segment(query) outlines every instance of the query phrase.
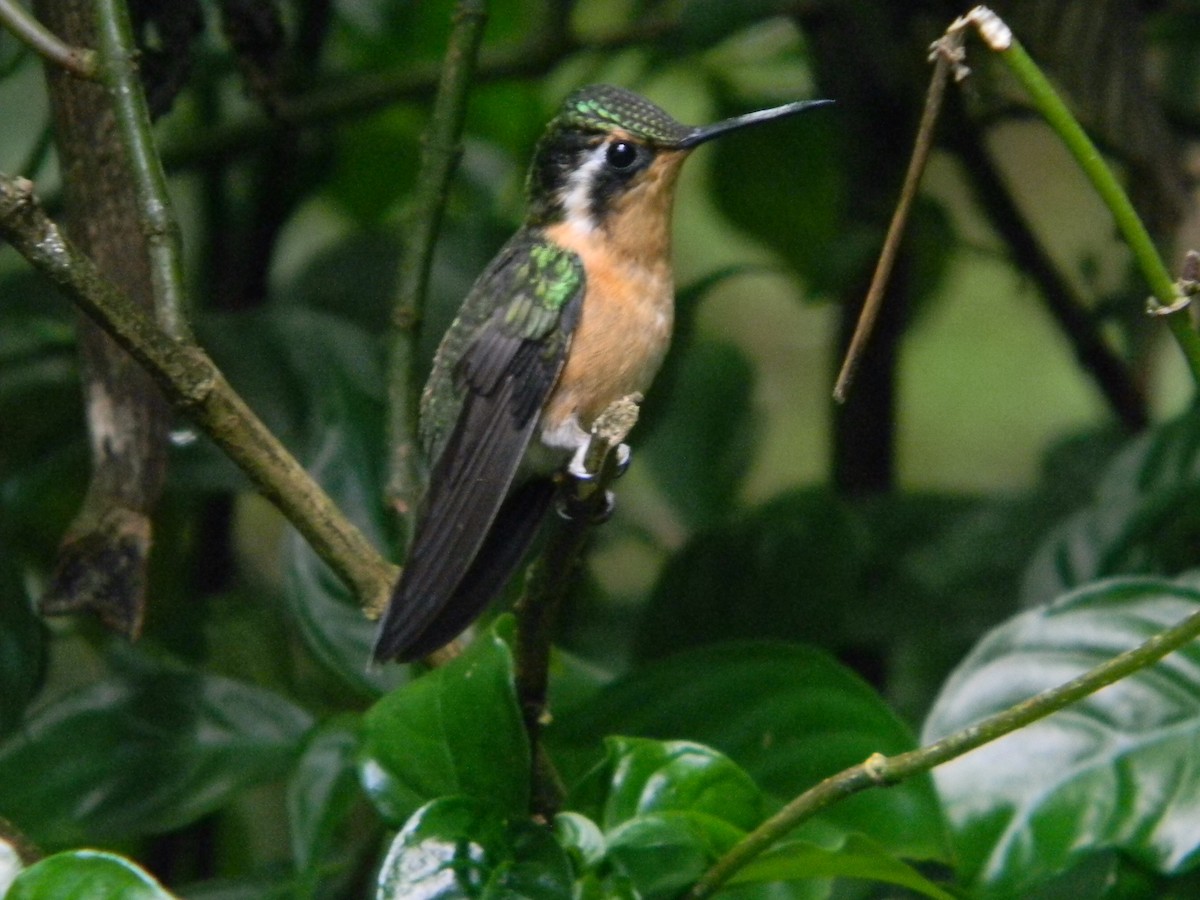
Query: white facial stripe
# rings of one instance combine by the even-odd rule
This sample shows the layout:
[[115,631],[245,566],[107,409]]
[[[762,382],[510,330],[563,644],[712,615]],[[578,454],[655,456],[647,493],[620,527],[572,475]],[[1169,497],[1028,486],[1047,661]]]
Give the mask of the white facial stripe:
[[592,215],[591,204],[591,190],[597,172],[606,164],[607,142],[603,142],[590,150],[580,166],[568,177],[562,200],[567,222],[575,229],[583,233],[591,233],[598,225]]

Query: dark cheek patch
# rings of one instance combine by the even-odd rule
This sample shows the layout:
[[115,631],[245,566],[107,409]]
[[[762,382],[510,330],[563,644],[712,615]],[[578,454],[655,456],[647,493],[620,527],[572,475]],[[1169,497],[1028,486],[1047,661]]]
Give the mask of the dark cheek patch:
[[594,180],[589,197],[589,209],[592,219],[598,222],[602,221],[611,210],[615,202],[624,194],[631,182],[639,178],[646,169],[653,163],[655,155],[652,149],[643,147],[638,162],[629,168],[619,170],[606,166],[602,167]]

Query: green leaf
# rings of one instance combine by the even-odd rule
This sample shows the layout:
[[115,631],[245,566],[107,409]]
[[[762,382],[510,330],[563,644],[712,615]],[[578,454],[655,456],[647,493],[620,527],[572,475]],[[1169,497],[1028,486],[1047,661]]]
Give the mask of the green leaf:
[[515,816],[527,813],[529,798],[530,751],[516,695],[511,650],[501,634],[511,628],[511,617],[506,617],[477,639],[461,657],[387,694],[364,714],[361,778],[371,799],[387,820],[401,823],[425,802],[443,796],[462,795],[495,803],[503,813]]
[[6,737],[18,724],[28,703],[36,694],[41,685],[45,666],[45,629],[29,605],[16,567],[10,559],[4,547],[0,547],[0,739]]
[[115,854],[90,850],[76,850],[53,855],[27,868],[17,876],[4,900],[171,900],[175,897],[133,862]]
[[1095,489],[1092,501],[1072,515],[1048,536],[1029,564],[1022,588],[1022,601],[1025,606],[1047,602],[1073,588],[1103,577],[1118,575],[1152,574],[1175,575],[1200,564],[1200,451],[1200,409],[1194,409],[1175,420],[1155,427],[1131,441],[1108,464]]
[[700,812],[656,812],[637,816],[615,828],[608,836],[608,857],[617,872],[627,878],[644,900],[671,900],[695,882],[726,852],[744,836],[744,832],[719,818]]
[[606,754],[604,762],[588,775],[580,794],[585,803],[584,813],[593,812],[598,825],[607,833],[632,820],[650,813],[685,811],[708,814],[744,830],[754,827],[764,816],[765,808],[761,792],[747,773],[726,756],[708,747],[688,741],[660,741],[641,738],[611,737],[605,740]]
[[[746,773],[725,755],[707,747],[687,741],[664,742],[640,738],[608,737],[605,758],[572,793],[568,804],[593,818],[603,831],[604,853],[618,876],[628,880],[642,898],[676,897],[764,817],[766,809],[762,793]],[[590,855],[595,858],[600,848],[590,841]]]
[[[1195,766],[1197,714],[1200,709],[1200,645],[1194,643],[1147,669],[1038,722],[938,768],[935,779],[954,828],[963,877],[993,890],[1017,893],[1076,864],[1085,854],[1116,848],[1150,871],[1175,875],[1200,863],[1200,835],[1195,826],[1195,811],[1200,808],[1200,773]],[[1022,613],[988,634],[954,672],[925,724],[925,739],[929,742],[1065,681],[1139,643],[1197,610],[1200,597],[1195,576],[1175,582],[1147,578],[1111,579],[1082,588],[1049,607]]]
[[589,868],[598,864],[604,857],[607,847],[603,833],[595,822],[586,816],[575,812],[565,811],[555,816],[554,825],[554,833],[560,845],[574,853],[579,862],[579,868]]
[[361,796],[357,775],[356,759],[359,748],[358,717],[346,715],[325,722],[309,737],[304,751],[288,783],[287,796],[288,819],[294,864],[311,889],[315,888],[334,837]]
[[[559,710],[548,734],[552,741],[573,747],[593,745],[612,732],[667,740],[685,738],[716,748],[743,767],[759,786],[784,800],[879,751],[889,755],[915,748],[912,734],[868,685],[823,652],[813,648],[777,643],[737,642],[691,650],[628,674],[576,708]],[[822,814],[822,819],[847,831],[867,834],[893,853],[917,858],[947,859],[947,836],[930,779],[917,777],[886,791],[869,791],[843,801]]]
[[107,842],[179,828],[218,808],[248,786],[282,776],[292,764],[301,738],[312,724],[309,715],[276,694],[216,676],[141,665],[122,675],[110,677],[37,710],[0,749],[0,815],[17,823],[36,843],[52,846],[103,840]]
[[572,868],[566,855],[547,830],[532,823],[522,814],[509,818],[499,807],[481,798],[447,797],[430,802],[414,813],[393,841],[378,876],[376,900],[455,900],[459,898],[481,898],[487,900],[561,900],[571,896]]
[[830,844],[821,844],[808,840],[787,840],[773,846],[734,875],[729,885],[796,881],[808,881],[812,879],[847,878],[873,881],[900,886],[918,894],[938,900],[953,900],[953,896],[923,876],[910,865],[892,856],[875,842],[861,835],[845,835]]

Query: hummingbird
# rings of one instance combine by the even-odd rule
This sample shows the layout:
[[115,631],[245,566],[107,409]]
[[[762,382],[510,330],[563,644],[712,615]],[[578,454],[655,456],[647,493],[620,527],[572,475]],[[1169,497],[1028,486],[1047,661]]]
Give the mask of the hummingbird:
[[593,84],[569,95],[538,141],[526,181],[526,220],[477,278],[439,346],[421,400],[419,438],[431,466],[428,488],[420,506],[407,561],[383,616],[373,651],[374,660],[407,662],[429,654],[459,636],[502,589],[528,549],[553,501],[557,475],[564,470],[581,476],[592,423],[615,400],[646,391],[662,362],[670,342],[674,311],[670,214],[681,164],[695,148],[720,135],[831,103],[827,100],[799,101],[701,126],[682,125],[649,100],[619,87]]

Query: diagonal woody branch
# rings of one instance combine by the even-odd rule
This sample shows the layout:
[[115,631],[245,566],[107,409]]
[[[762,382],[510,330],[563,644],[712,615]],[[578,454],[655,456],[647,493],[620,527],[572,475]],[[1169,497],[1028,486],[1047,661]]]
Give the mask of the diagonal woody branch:
[[381,556],[361,532],[348,521],[324,491],[236,393],[202,348],[170,336],[103,276],[91,260],[66,239],[36,201],[31,181],[0,174],[0,235],[58,287],[150,373],[169,400],[232,459],[267,499],[277,506],[327,564],[355,592],[364,608],[383,608],[398,569]]

